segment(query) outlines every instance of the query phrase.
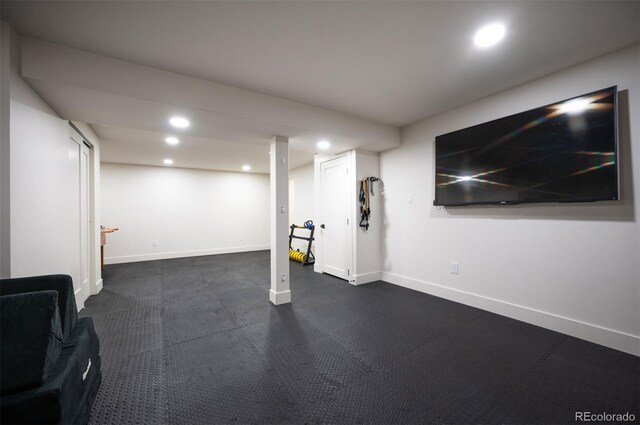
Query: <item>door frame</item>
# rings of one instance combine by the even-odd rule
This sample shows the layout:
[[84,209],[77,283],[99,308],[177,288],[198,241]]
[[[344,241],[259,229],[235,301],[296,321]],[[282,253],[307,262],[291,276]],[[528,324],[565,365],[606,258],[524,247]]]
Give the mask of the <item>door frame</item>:
[[[96,287],[98,278],[97,271],[99,256],[99,248],[97,248],[99,241],[99,234],[96,225],[96,200],[95,181],[96,175],[95,164],[96,152],[95,147],[70,120],[69,122],[69,137],[79,145],[80,155],[84,145],[88,149],[87,166],[87,182],[88,210],[89,229],[87,237],[89,262],[88,279],[88,288],[82,288],[83,297],[82,304],[77,305],[80,311],[84,307],[84,303],[89,296],[97,294],[100,289]],[[80,167],[78,171],[80,179],[82,171]],[[77,261],[82,261],[80,256]]]
[[[323,211],[323,196],[324,185],[321,168],[321,164],[336,159],[344,157],[347,163],[348,175],[351,176],[354,171],[352,156],[352,152],[348,151],[337,155],[316,154],[314,157],[314,208],[317,219],[316,227],[319,227],[324,222]],[[354,271],[354,246],[352,238],[354,225],[353,219],[354,215],[355,199],[356,193],[354,185],[349,184],[348,191],[351,202],[348,202],[347,210],[350,226],[350,233],[348,236],[349,245],[346,250],[347,254],[346,263],[350,272],[348,276],[348,283],[355,284]],[[316,246],[316,260],[314,264],[314,272],[324,273],[323,266],[323,260],[324,242],[321,229],[317,229],[319,230],[315,235],[317,243]],[[348,178],[349,182],[353,179]]]

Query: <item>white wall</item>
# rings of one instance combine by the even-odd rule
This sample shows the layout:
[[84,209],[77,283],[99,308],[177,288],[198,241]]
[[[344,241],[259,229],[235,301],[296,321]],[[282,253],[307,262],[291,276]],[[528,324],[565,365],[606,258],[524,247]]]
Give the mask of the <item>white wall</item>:
[[10,195],[11,245],[11,273],[12,277],[52,273],[62,273],[74,275],[74,268],[80,264],[73,264],[71,259],[79,258],[79,245],[72,242],[79,240],[79,226],[74,226],[73,216],[69,214],[70,206],[74,206],[79,202],[72,200],[73,193],[67,190],[74,182],[73,167],[74,159],[70,158],[69,145],[69,127],[67,123],[51,113],[37,109],[12,96],[11,103],[11,135],[10,172],[11,191]]
[[[314,165],[311,163],[304,166],[289,171],[290,191],[290,224],[302,225],[306,220],[313,220],[315,225],[319,225],[314,216]],[[300,251],[306,252],[308,243],[305,241],[294,239],[292,245],[294,249],[300,249]],[[297,230],[295,234],[302,236],[308,236],[309,232],[305,230]],[[315,255],[315,244],[312,244],[312,251]]]
[[118,232],[108,235],[105,250],[105,260],[107,264],[201,255],[269,249],[269,176],[262,174],[223,172],[175,168],[101,163],[101,225],[120,228]]
[[4,22],[0,22],[0,278],[6,278],[10,277],[10,210],[9,206],[10,196],[10,116],[11,50],[10,42],[11,40],[11,28]]
[[[384,280],[482,308],[576,336],[631,353],[640,354],[640,228],[638,222],[640,189],[640,45],[583,64],[427,119],[404,128],[402,146],[381,154],[381,172],[385,185],[385,231],[383,235]],[[619,91],[619,130],[622,201],[585,204],[539,204],[512,206],[480,206],[436,209],[432,204],[434,197],[434,139],[438,135],[616,84]],[[450,274],[451,261],[460,262],[460,275]]]
[[[11,277],[59,273],[71,275],[76,283],[79,279],[80,262],[79,247],[79,223],[71,212],[78,207],[77,189],[79,166],[70,149],[70,126],[25,83],[20,74],[18,35],[4,22],[3,33],[8,32],[11,42],[9,124],[9,264]],[[96,293],[100,279],[100,273],[93,271],[90,293]],[[91,141],[98,150],[100,141],[96,137]],[[84,299],[78,299],[78,307],[82,309]]]
[[381,182],[372,183],[374,195],[369,190],[369,202],[370,206],[369,229],[365,230],[359,226],[361,216],[360,211],[359,193],[361,179],[368,177],[380,177],[379,154],[361,151],[351,151],[352,167],[355,171],[352,176],[354,180],[355,190],[353,214],[352,220],[354,255],[354,284],[363,284],[381,279],[381,237],[383,224],[381,202]]

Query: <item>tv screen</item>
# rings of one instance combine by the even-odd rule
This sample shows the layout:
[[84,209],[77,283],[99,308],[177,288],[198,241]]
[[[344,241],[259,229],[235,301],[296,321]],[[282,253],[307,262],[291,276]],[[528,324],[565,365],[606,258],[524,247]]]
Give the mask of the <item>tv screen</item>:
[[510,204],[540,202],[579,202],[618,199],[618,179],[616,101],[617,90],[614,86],[436,137],[435,144],[435,205],[450,206],[480,204]]

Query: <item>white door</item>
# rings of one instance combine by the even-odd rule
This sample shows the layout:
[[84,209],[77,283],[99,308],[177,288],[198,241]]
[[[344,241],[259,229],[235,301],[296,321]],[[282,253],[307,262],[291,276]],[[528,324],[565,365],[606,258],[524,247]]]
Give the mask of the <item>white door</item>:
[[69,142],[69,154],[72,188],[70,192],[72,196],[69,208],[67,212],[67,218],[73,223],[76,230],[70,236],[70,254],[77,259],[70,261],[70,273],[72,277],[77,307],[81,310],[90,294],[90,243],[91,234],[90,229],[90,159],[90,150],[82,143],[82,139],[74,133]]
[[320,164],[321,176],[321,202],[322,216],[320,230],[322,237],[322,254],[321,259],[323,272],[327,273],[346,280],[349,280],[352,259],[350,230],[351,226],[349,220],[351,209],[351,195],[348,162],[348,157],[340,157]]
[[86,300],[90,294],[90,249],[91,245],[90,240],[91,236],[90,203],[91,198],[90,187],[90,149],[85,145],[81,143],[80,160],[80,275],[83,298]]

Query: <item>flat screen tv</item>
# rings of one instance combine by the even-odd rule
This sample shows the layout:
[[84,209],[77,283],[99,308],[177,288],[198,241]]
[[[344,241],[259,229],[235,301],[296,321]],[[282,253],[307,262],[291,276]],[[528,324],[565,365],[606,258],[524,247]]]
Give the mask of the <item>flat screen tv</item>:
[[436,137],[435,144],[435,206],[458,206],[480,204],[512,204],[542,202],[580,202],[618,199],[617,118],[617,87],[614,86]]

